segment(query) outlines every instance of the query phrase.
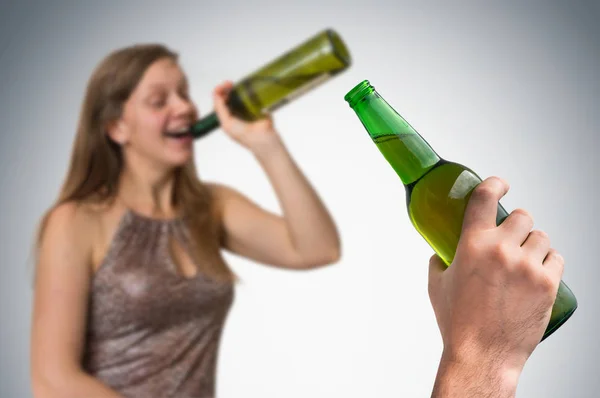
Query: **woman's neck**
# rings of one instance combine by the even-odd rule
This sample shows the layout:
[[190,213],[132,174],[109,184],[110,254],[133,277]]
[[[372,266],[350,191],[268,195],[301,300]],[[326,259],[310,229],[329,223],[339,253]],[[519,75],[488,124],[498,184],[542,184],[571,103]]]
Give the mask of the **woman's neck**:
[[151,217],[166,218],[170,218],[176,216],[176,210],[174,209],[173,198],[175,183],[175,170],[171,169],[144,167],[125,162],[119,181],[119,186],[117,196],[119,201],[129,208],[137,212]]

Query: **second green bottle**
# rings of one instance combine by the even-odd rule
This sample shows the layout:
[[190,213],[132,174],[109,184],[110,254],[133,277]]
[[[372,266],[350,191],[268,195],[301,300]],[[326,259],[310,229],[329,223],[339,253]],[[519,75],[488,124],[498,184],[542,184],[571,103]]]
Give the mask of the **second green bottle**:
[[[448,266],[452,263],[459,240],[466,206],[473,190],[482,180],[475,172],[463,165],[443,159],[432,148],[375,90],[365,79],[346,94],[345,99],[357,115],[373,141],[400,178],[406,189],[406,201],[410,220],[416,229]],[[559,328],[573,313],[577,307],[577,300],[566,284],[561,281],[548,326],[543,336],[542,341]],[[499,202],[497,211],[496,224],[502,223],[508,214]]]

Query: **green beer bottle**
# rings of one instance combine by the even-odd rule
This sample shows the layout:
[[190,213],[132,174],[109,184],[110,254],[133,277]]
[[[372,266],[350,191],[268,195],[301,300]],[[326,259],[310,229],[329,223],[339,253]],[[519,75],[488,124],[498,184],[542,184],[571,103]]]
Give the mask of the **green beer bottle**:
[[[269,63],[250,74],[234,85],[227,99],[227,104],[233,115],[247,121],[254,121],[273,111],[319,85],[348,68],[351,62],[351,56],[344,42],[338,33],[331,29],[326,29],[273,60]],[[219,126],[217,115],[213,112],[195,123],[191,128],[192,136],[197,139],[204,136]]]
[[[472,191],[482,180],[474,171],[458,163],[443,159],[432,148],[379,94],[366,79],[348,92],[344,98],[355,112],[373,141],[400,178],[406,189],[406,198],[409,217],[413,225],[448,267],[452,263],[460,236],[465,209]],[[561,281],[548,326],[543,336],[542,341],[560,327],[573,313],[577,307],[577,300],[566,284]],[[502,223],[508,214],[499,202],[497,210],[496,225]]]

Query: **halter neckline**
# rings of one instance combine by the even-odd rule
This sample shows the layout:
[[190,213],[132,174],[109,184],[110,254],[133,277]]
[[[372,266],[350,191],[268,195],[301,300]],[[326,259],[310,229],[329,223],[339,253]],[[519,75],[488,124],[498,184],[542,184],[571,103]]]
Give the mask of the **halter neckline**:
[[166,218],[162,218],[149,216],[136,211],[129,207],[127,207],[126,212],[130,215],[138,219],[150,222],[157,223],[172,223],[180,221],[182,218],[181,216],[177,216]]

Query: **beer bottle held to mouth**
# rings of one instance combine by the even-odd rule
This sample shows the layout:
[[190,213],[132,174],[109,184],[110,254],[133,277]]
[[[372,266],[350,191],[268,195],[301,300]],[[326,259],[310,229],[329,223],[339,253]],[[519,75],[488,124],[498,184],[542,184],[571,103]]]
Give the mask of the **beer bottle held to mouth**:
[[[312,37],[235,83],[226,101],[227,105],[234,116],[247,121],[258,120],[266,114],[272,112],[296,98],[318,86],[348,68],[351,63],[351,57],[348,49],[339,34],[332,29],[327,29]],[[192,125],[191,132],[194,138],[201,138],[219,126],[219,122],[216,113],[212,112]]]

